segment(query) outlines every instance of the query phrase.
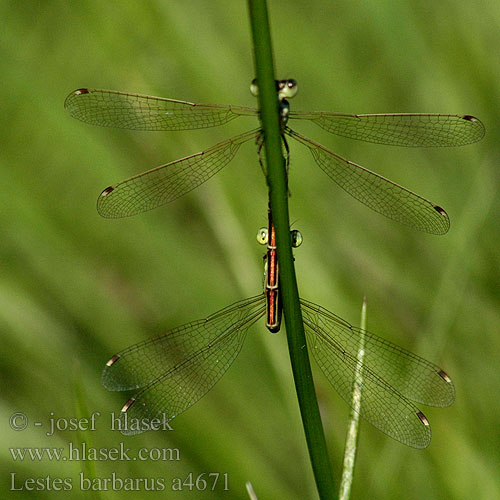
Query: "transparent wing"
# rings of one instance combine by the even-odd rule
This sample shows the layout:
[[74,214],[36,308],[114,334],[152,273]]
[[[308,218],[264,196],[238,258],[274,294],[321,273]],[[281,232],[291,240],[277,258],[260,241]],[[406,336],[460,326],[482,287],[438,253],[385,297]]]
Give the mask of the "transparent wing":
[[242,144],[257,137],[260,129],[255,129],[222,142],[206,150],[155,168],[130,178],[107,188],[101,193],[97,201],[97,209],[100,215],[107,218],[117,218],[130,216],[153,209],[176,199],[197,187],[214,175],[230,162]]
[[480,120],[470,115],[428,114],[361,114],[357,115],[325,112],[289,112],[289,119],[306,119],[312,121],[325,130],[336,135],[363,141],[388,145],[418,147],[449,146],[460,146],[476,142],[482,139],[485,133],[485,128]]
[[381,176],[330,151],[321,145],[288,128],[284,132],[309,148],[316,163],[332,180],[353,197],[375,211],[389,218],[414,228],[418,230],[433,234],[445,234],[448,230],[450,225],[448,216],[444,209],[411,191]]
[[[102,377],[103,384],[107,389],[121,391],[142,388],[122,409],[122,420],[128,421],[158,418],[167,422],[194,404],[206,394],[224,374],[241,350],[248,328],[265,313],[265,296],[262,294],[236,303],[204,319],[187,324],[171,331],[160,337],[143,342],[128,348],[111,358],[106,365]],[[143,431],[136,429],[131,429],[124,434],[134,434]]]
[[[361,373],[361,402],[360,415],[380,430],[398,441],[415,448],[423,448],[429,445],[431,434],[427,419],[410,400],[433,406],[447,406],[453,403],[455,395],[454,387],[450,379],[443,370],[422,358],[368,332],[363,332],[322,307],[301,298],[302,310],[308,345],[322,371],[343,399],[350,405],[352,404],[352,392],[357,373]],[[362,364],[356,359],[362,333],[365,337],[364,360]]]
[[255,109],[229,105],[208,105],[152,96],[107,90],[85,88],[76,90],[68,95],[65,101],[65,107],[74,118],[93,125],[148,131],[166,131],[198,129],[217,126],[228,122],[242,115],[252,116],[258,113]]
[[364,335],[365,343],[364,364],[374,372],[381,375],[385,381],[401,394],[410,400],[430,406],[439,407],[445,407],[451,405],[455,398],[455,389],[450,379],[440,367],[372,333],[360,330],[328,310],[302,298],[301,303],[310,320],[320,327],[325,334],[344,352],[355,357],[360,343],[360,336]]

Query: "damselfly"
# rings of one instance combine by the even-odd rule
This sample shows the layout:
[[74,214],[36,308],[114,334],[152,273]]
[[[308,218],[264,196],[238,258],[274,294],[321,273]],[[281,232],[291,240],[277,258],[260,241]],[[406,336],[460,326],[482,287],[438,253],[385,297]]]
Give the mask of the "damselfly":
[[[435,234],[445,234],[449,228],[449,218],[444,209],[407,189],[330,151],[323,146],[291,129],[287,124],[289,120],[309,120],[329,132],[343,137],[387,145],[416,147],[465,145],[478,141],[484,136],[485,130],[480,120],[470,115],[430,114],[347,114],[318,111],[304,112],[291,111],[287,99],[294,97],[298,91],[297,81],[290,79],[276,82],[280,103],[282,137],[288,155],[288,146],[284,137],[291,137],[308,148],[319,167],[335,182],[349,194],[375,211],[389,218],[422,231]],[[184,101],[116,91],[85,88],[72,92],[65,101],[65,106],[73,117],[94,125],[138,130],[165,131],[197,129],[221,125],[241,116],[260,116],[257,109],[231,105],[198,104]],[[232,160],[242,144],[254,139],[262,148],[262,130],[258,128],[221,142],[206,150],[166,164],[137,175],[105,189],[98,198],[97,209],[102,216],[112,218],[129,216],[152,209],[174,200],[195,188],[210,178]],[[257,96],[258,88],[255,79],[251,86],[252,93]]]
[[[272,332],[279,332],[281,316],[278,263],[275,244],[275,232],[270,211],[268,226],[257,233],[259,242],[267,245],[264,293],[235,303],[205,318],[174,329],[159,337],[136,344],[113,356],[106,365],[102,378],[105,388],[115,391],[136,391],[135,395],[123,406],[121,416],[123,434],[135,434],[149,429],[151,421],[168,422],[194,404],[207,393],[224,374],[241,351],[248,328],[265,315],[267,328]],[[357,405],[360,415],[380,430],[396,440],[415,448],[424,448],[429,444],[431,437],[429,421],[413,402],[439,407],[451,406],[455,397],[455,390],[450,378],[441,368],[410,352],[373,334],[359,329],[324,308],[301,298],[301,306],[308,348],[326,377],[344,400],[351,406],[354,383],[361,395],[361,404]],[[293,246],[298,246],[302,240],[300,233],[294,230],[291,234]],[[361,337],[364,343],[364,354],[361,362],[358,353]]]

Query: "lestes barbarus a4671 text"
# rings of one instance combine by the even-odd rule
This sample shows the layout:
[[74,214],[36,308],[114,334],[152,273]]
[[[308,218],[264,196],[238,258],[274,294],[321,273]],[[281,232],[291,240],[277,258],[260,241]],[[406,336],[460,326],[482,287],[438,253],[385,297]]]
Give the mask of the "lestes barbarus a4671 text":
[[[309,120],[329,132],[343,137],[387,145],[417,147],[466,145],[480,140],[484,135],[484,127],[480,120],[470,115],[416,113],[394,114],[348,114],[319,111],[303,112],[291,111],[287,99],[294,97],[298,88],[295,79],[276,81],[280,104],[282,134],[287,152],[285,137],[291,137],[308,148],[319,167],[335,182],[349,194],[375,211],[389,218],[422,231],[435,234],[445,234],[449,228],[449,219],[444,209],[411,191],[363,167],[345,159],[321,145],[291,129],[287,124],[289,120]],[[116,91],[82,88],[71,93],[66,99],[65,106],[73,117],[94,125],[138,130],[161,131],[188,130],[217,126],[242,116],[258,116],[258,109],[231,105],[198,104],[184,101]],[[232,160],[242,144],[253,139],[262,147],[262,130],[258,128],[225,140],[202,152],[174,161],[137,175],[105,189],[98,198],[97,209],[102,216],[112,218],[129,216],[155,208],[178,198],[206,181]],[[254,79],[251,87],[253,95],[257,95],[258,89]]]
[[[270,211],[268,227],[260,230],[258,234],[259,243],[267,244],[264,293],[235,303],[205,318],[174,329],[159,337],[141,342],[122,351],[111,358],[105,367],[102,378],[105,388],[115,391],[137,391],[122,409],[122,433],[135,434],[148,429],[150,421],[168,422],[194,404],[206,394],[224,374],[240,352],[248,330],[256,321],[265,315],[267,328],[274,333],[280,330],[281,316],[278,263],[275,244],[275,232]],[[353,384],[357,383],[358,374],[362,372],[360,415],[387,435],[411,447],[424,448],[429,444],[431,437],[429,421],[414,403],[438,407],[451,406],[455,397],[455,390],[450,378],[442,369],[426,360],[380,337],[352,326],[346,321],[322,307],[301,298],[301,306],[308,348],[326,377],[344,400],[351,405]],[[364,356],[361,362],[358,356],[361,335],[364,337]],[[301,241],[300,233],[292,231],[292,241],[296,247]]]

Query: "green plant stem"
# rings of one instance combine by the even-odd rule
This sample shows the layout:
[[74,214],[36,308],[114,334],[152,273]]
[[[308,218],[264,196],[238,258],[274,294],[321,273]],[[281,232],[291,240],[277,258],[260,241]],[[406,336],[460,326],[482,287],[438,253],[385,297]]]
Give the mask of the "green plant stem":
[[341,481],[339,492],[339,500],[349,500],[351,492],[356,458],[359,430],[360,409],[362,402],[362,394],[363,376],[362,365],[364,358],[366,322],[366,298],[364,296],[361,313],[361,329],[363,333],[360,338],[357,355],[357,359],[359,363],[356,369],[354,379],[348,430],[346,439],[343,462]]
[[258,500],[258,499],[257,495],[256,495],[252,485],[251,482],[247,482],[246,485],[246,489],[250,500]]
[[332,500],[335,496],[335,488],[317,401],[313,381],[305,337],[294,266],[289,228],[288,197],[285,162],[282,154],[279,115],[279,105],[275,85],[274,70],[266,0],[249,0],[249,8],[254,46],[255,64],[259,88],[259,100],[262,124],[264,132],[268,182],[270,203],[276,230],[277,247],[281,293],[291,363],[300,410],[312,467],[319,495],[322,500]]

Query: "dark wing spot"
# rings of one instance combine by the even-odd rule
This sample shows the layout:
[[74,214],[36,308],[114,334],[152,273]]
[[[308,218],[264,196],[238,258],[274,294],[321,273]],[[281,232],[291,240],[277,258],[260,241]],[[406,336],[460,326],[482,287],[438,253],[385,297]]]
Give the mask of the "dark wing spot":
[[106,366],[110,367],[111,366],[121,357],[117,354],[115,354],[106,364]]
[[446,382],[451,383],[451,380],[449,376],[442,370],[441,369],[438,373],[438,375],[446,381]]
[[106,196],[111,193],[114,189],[114,186],[110,186],[105,189],[104,189],[100,195],[102,197]]
[[75,91],[74,90],[74,94],[79,95],[83,94],[87,94],[90,93],[90,89],[86,88],[81,88],[83,89],[79,89]]
[[131,398],[131,399],[127,401],[121,410],[122,413],[126,413],[131,406],[132,406],[135,401],[135,398]]
[[423,413],[419,411],[417,414],[418,418],[421,420],[424,425],[429,426],[429,423],[427,419]]
[[435,205],[434,208],[437,212],[444,216],[448,215],[447,214],[446,212],[442,207]]
[[461,119],[467,120],[473,122],[477,121],[479,120],[475,117],[471,115],[465,115],[461,117],[463,118]]

